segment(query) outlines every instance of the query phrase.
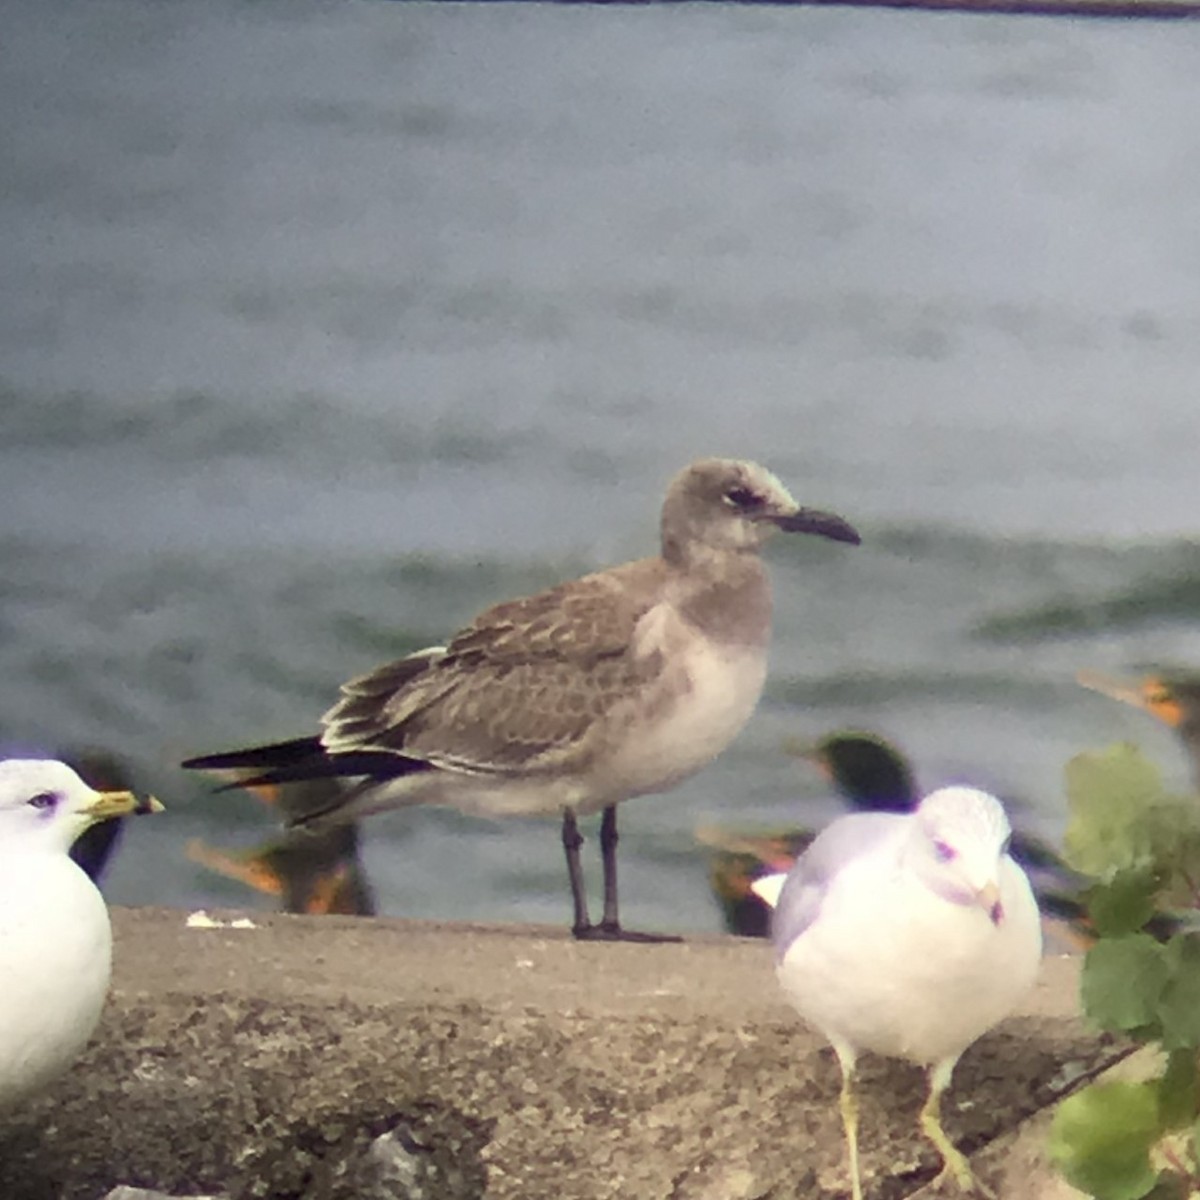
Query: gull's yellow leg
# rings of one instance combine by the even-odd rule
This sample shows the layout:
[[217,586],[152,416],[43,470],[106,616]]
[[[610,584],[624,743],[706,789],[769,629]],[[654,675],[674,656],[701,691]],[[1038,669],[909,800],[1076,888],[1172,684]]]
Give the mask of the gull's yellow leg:
[[976,1179],[965,1155],[954,1146],[942,1127],[940,1120],[940,1105],[942,1095],[949,1085],[957,1061],[957,1057],[936,1063],[929,1071],[929,1093],[920,1115],[920,1125],[925,1135],[941,1154],[945,1164],[942,1174],[952,1174],[961,1190],[994,1200],[993,1193]]
[[854,1050],[846,1043],[833,1042],[842,1072],[842,1085],[839,1100],[839,1106],[844,1130],[848,1153],[852,1200],[862,1200],[862,1191],[860,1178],[857,1131],[858,1125],[858,1104],[854,1084],[856,1057]]

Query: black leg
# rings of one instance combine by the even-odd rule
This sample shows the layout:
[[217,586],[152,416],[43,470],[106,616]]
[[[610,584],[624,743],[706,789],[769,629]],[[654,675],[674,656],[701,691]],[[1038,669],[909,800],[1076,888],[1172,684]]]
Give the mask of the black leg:
[[[576,921],[573,930],[574,936],[581,939],[654,943],[682,941],[678,936],[641,933],[623,930],[619,923],[616,858],[618,840],[615,805],[603,809],[600,836],[604,883],[604,907],[602,921],[597,925],[587,925],[586,906],[583,910],[583,923],[580,922],[582,881],[580,877],[578,893],[573,876],[572,891],[576,898]],[[578,866],[578,843],[582,841],[574,827],[574,819],[571,815],[571,827],[577,838],[575,860]],[[566,843],[566,818],[564,818],[564,846]],[[568,850],[569,867],[571,858]]]
[[619,839],[617,831],[615,806],[608,806],[603,810],[600,834],[600,843],[602,858],[604,893],[604,904],[601,928],[613,935],[619,936],[621,932],[618,911],[618,897],[616,851]]
[[563,813],[562,840],[565,853],[574,908],[574,923],[572,929],[574,936],[578,938],[586,937],[593,928],[590,923],[588,915],[586,894],[581,865],[580,854],[583,839],[578,830],[575,816],[572,810],[566,808]]

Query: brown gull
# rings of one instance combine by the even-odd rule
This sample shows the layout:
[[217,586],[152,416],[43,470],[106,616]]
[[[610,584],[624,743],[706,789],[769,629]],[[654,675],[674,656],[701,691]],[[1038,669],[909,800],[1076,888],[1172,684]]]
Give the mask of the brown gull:
[[[634,796],[665,791],[700,769],[726,748],[751,716],[764,684],[772,598],[760,548],[770,533],[782,529],[857,544],[857,531],[834,513],[800,507],[776,477],[757,463],[705,458],[686,467],[670,483],[661,514],[661,555],[622,564],[486,610],[444,645],[420,651],[347,682],[316,736],[187,760],[184,767],[252,772],[233,787],[335,776],[358,780],[327,810],[306,815],[302,823],[314,829],[394,807],[430,802],[485,816],[560,815],[573,900],[575,937],[631,938],[618,924],[615,804]],[[588,919],[576,818],[602,810],[603,920],[594,926]]]

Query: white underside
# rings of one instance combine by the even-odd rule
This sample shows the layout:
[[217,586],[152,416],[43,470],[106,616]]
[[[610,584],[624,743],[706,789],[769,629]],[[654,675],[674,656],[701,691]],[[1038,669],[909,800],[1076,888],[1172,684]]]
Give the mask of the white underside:
[[928,1065],[956,1055],[1013,1010],[1035,980],[1041,955],[1041,932],[1037,906],[1023,871],[1005,858],[999,881],[1004,917],[996,926],[981,906],[954,904],[936,895],[913,874],[893,862],[881,868],[878,859],[868,856],[840,872],[831,883],[816,921],[792,944],[777,970],[784,990],[805,1020],[844,1048],[867,1050]]
[[595,811],[620,798],[667,790],[712,761],[737,737],[755,710],[766,678],[766,648],[738,646],[718,646],[703,640],[680,647],[657,687],[666,698],[659,713],[652,702],[643,706],[653,715],[642,721],[634,714],[616,714],[610,756],[600,756],[597,769],[587,781],[587,789],[595,793],[576,802],[579,812]]
[[0,1107],[9,1107],[62,1073],[84,1048],[100,1017],[111,973],[111,930],[107,910],[98,890],[77,865],[62,853],[20,855],[15,853],[0,855]]

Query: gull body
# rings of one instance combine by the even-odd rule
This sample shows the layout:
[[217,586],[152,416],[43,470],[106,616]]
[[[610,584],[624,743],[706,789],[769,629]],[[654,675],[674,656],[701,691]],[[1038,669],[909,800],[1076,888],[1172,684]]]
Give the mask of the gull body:
[[[964,1190],[977,1187],[967,1163],[940,1128],[940,1098],[964,1049],[1013,1010],[1035,980],[1042,946],[1038,908],[1025,873],[1007,854],[1009,825],[999,800],[975,789],[954,786],[929,794],[912,814],[850,814],[831,823],[797,861],[779,891],[773,926],[779,983],[801,1016],[830,1040],[843,1071],[842,1114],[848,1143],[853,1197],[860,1199],[854,1078],[857,1056],[864,1051],[902,1058],[930,1068],[930,1091],[920,1124]],[[778,880],[758,885],[767,896]]]
[[[561,815],[578,936],[619,936],[615,866],[615,804],[631,797],[669,789],[705,765],[728,745],[752,714],[764,684],[772,599],[760,548],[771,532],[782,529],[857,543],[857,532],[833,514],[800,508],[776,477],[756,463],[705,458],[680,471],[668,488],[662,511],[660,554],[583,577],[531,596],[498,604],[482,613],[448,642],[391,663],[343,685],[341,699],[322,717],[318,736],[190,760],[185,766],[251,772],[242,783],[280,783],[326,775],[357,779],[331,810],[308,817],[310,828],[412,803],[445,804],[480,816]],[[606,914],[598,927],[588,921],[579,863],[576,817],[602,811]]]
[[[432,659],[417,681],[378,704],[373,688],[376,672],[343,686],[343,699],[323,716],[322,745],[332,759],[386,743],[398,724],[410,725],[401,743],[407,757],[420,754],[422,769],[387,778],[387,765],[339,806],[304,823],[317,826],[325,816],[357,816],[414,803],[444,804],[477,816],[553,816],[569,809],[579,816],[593,815],[616,800],[670,789],[710,761],[736,736],[753,712],[765,681],[770,612],[765,569],[757,557],[725,585],[733,609],[725,627],[701,638],[684,614],[684,588],[653,559],[584,577],[555,591],[566,616],[577,603],[614,617],[629,630],[613,630],[613,645],[587,645],[582,638],[560,652],[581,655],[571,670],[549,670],[540,653],[524,662],[524,647],[513,646],[514,664],[503,663],[509,650],[497,646],[499,665],[464,662],[447,696],[438,675],[462,652],[456,644],[420,652]],[[364,742],[361,716],[365,708],[389,723]],[[429,726],[422,719],[424,704],[443,709],[448,725]],[[527,619],[525,613],[500,614],[494,608],[483,616],[515,623]],[[455,753],[445,742],[448,735],[476,742]],[[621,610],[655,597],[641,614]]]
[[107,908],[92,880],[67,854],[74,838],[97,822],[139,810],[151,811],[158,803],[140,804],[130,792],[94,792],[66,765],[53,760],[0,760],[0,1109],[15,1104],[65,1070],[87,1043],[98,1021],[107,992],[111,971],[112,937]]

